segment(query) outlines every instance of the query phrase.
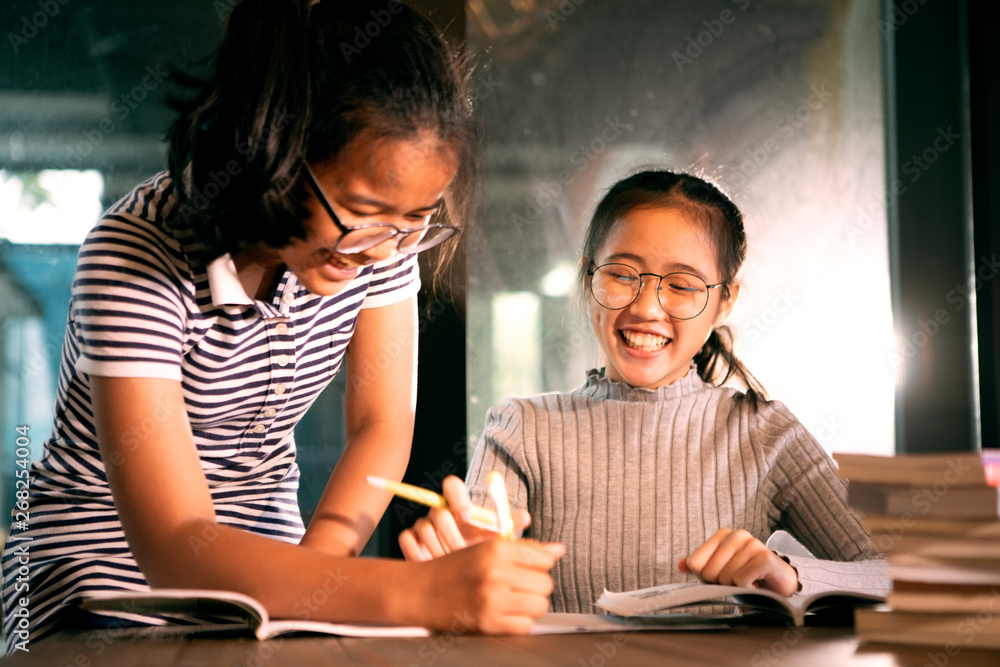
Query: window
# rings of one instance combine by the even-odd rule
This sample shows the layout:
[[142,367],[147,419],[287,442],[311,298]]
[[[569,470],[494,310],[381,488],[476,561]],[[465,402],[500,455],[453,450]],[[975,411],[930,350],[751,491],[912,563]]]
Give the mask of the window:
[[720,183],[746,217],[750,254],[742,273],[744,288],[730,322],[737,329],[737,352],[774,398],[784,401],[826,448],[890,454],[893,450],[894,345],[888,267],[881,46],[877,3],[725,1],[694,3],[647,0],[570,2],[470,0],[467,33],[472,52],[486,55],[475,94],[489,134],[485,217],[469,238],[468,338],[470,446],[475,444],[487,409],[508,395],[572,389],[582,383],[584,370],[601,364],[575,285],[576,264],[588,215],[603,192],[618,179],[646,166],[692,171]]

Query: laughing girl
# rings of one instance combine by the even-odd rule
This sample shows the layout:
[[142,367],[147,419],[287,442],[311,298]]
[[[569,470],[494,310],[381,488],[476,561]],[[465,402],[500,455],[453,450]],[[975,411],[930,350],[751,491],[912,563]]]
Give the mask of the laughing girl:
[[[458,478],[446,479],[445,492],[454,513],[437,509],[399,539],[407,558],[424,561],[483,539],[485,534],[465,522],[470,501],[483,504],[488,471],[503,471],[512,503],[521,509],[519,524],[534,539],[565,543],[568,553],[554,569],[553,611],[589,612],[603,589],[619,591],[697,579],[724,584],[765,587],[786,595],[839,587],[884,594],[890,586],[885,562],[879,559],[862,524],[846,503],[846,488],[820,444],[781,402],[767,400],[764,389],[734,355],[726,322],[741,289],[736,277],[748,251],[741,212],[714,185],[692,175],[650,170],[616,183],[597,207],[588,229],[580,265],[580,282],[606,366],[588,372],[585,383],[573,391],[510,399],[490,411],[468,474],[469,495]],[[779,529],[792,533],[816,558],[781,555],[764,544]],[[741,383],[743,391],[725,385],[731,378]]]

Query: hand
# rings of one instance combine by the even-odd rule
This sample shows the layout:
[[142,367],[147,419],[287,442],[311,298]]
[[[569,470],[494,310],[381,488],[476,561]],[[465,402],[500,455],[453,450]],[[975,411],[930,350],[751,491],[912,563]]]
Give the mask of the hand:
[[704,582],[735,586],[767,588],[787,597],[793,594],[799,589],[798,575],[795,569],[745,530],[733,530],[725,528],[716,532],[713,536],[678,563],[680,571],[697,575]]
[[428,587],[426,608],[434,617],[429,619],[431,627],[456,633],[475,632],[494,634],[527,634],[531,630],[534,620],[548,611],[553,582],[549,570],[565,552],[565,546],[557,543],[542,543],[530,540],[512,542],[494,537],[495,538],[420,565],[430,570],[431,575],[426,581]]
[[[407,561],[427,561],[484,541],[496,537],[497,533],[471,524],[471,501],[463,481],[455,476],[447,476],[443,482],[443,493],[449,504],[449,509],[432,508],[426,517],[419,519],[412,527],[401,532],[398,543]],[[530,523],[530,515],[525,509],[512,509],[515,531],[521,533]]]

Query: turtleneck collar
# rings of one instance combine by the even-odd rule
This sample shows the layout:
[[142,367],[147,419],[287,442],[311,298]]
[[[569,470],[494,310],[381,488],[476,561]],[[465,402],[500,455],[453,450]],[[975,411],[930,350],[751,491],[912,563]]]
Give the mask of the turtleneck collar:
[[606,377],[604,368],[588,370],[585,384],[576,391],[582,395],[600,399],[639,402],[650,402],[674,399],[703,390],[710,387],[698,376],[696,368],[692,367],[688,373],[683,377],[670,384],[653,389],[632,386],[626,383],[613,380]]

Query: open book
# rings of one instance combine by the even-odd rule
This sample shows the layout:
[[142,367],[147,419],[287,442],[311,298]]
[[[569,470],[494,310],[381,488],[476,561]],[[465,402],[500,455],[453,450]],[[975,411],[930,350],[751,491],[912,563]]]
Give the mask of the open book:
[[236,592],[212,590],[172,589],[155,589],[149,592],[121,591],[95,591],[79,603],[83,608],[94,612],[107,611],[123,613],[201,619],[202,623],[142,628],[138,630],[154,634],[158,631],[171,634],[197,634],[207,632],[237,632],[242,629],[251,632],[260,640],[293,633],[315,633],[355,637],[411,637],[428,636],[431,632],[424,627],[369,624],[340,624],[304,619],[271,619],[262,605],[252,597]]
[[[260,640],[297,633],[327,634],[349,637],[429,637],[433,632],[423,627],[368,624],[340,624],[304,619],[270,619],[268,613],[258,601],[246,595],[229,591],[182,589],[155,589],[149,592],[117,591],[93,592],[81,601],[82,608],[96,612],[104,611],[125,614],[152,615],[175,621],[165,625],[121,628],[107,632],[119,636],[175,636],[252,634]],[[658,630],[715,630],[722,627],[713,621],[685,614],[658,617],[620,618],[594,614],[548,613],[536,620],[531,635]]]
[[770,590],[697,583],[681,583],[662,585],[648,588],[616,593],[605,591],[595,604],[612,613],[625,616],[659,613],[678,607],[724,601],[761,611],[777,612],[790,617],[796,627],[804,625],[806,615],[824,610],[852,608],[859,606],[877,604],[884,601],[884,597],[864,593],[840,590],[826,591],[809,595],[795,595],[787,598]]

